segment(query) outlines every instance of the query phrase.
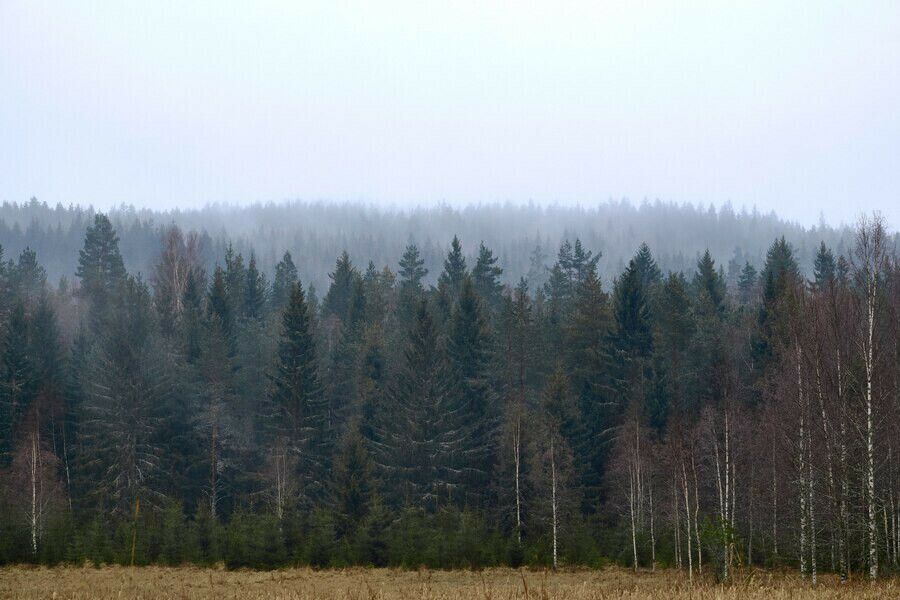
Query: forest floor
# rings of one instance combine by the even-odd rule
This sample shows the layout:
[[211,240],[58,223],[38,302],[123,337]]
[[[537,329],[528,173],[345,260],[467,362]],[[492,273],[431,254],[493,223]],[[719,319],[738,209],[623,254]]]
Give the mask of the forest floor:
[[270,571],[229,571],[213,568],[111,567],[95,568],[68,567],[52,568],[0,567],[0,598],[23,599],[198,599],[295,599],[398,600],[402,599],[491,600],[522,599],[546,600],[631,599],[774,599],[893,599],[900,598],[900,580],[885,579],[871,585],[862,579],[842,586],[833,576],[823,576],[814,587],[793,574],[758,571],[740,575],[729,585],[721,586],[697,577],[692,585],[684,573],[668,570],[634,573],[627,569],[611,567],[599,570],[567,570],[548,572],[507,569],[490,569],[482,571],[460,571],[368,569],[329,570],[293,569]]

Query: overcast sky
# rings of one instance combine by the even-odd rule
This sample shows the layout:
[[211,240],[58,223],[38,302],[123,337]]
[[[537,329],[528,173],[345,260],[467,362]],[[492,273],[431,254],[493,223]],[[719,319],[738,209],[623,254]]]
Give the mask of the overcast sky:
[[361,200],[396,205],[506,201],[589,205],[610,198],[659,199],[758,207],[804,223],[852,221],[859,210],[880,209],[895,227],[900,226],[900,1],[870,1],[552,2],[280,2],[56,2],[0,0],[0,200],[41,200],[106,207],[120,203],[164,207],[293,199]]

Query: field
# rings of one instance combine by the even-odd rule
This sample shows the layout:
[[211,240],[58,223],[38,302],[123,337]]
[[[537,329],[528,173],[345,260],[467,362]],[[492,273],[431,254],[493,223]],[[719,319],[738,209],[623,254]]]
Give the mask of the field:
[[705,598],[728,599],[837,599],[848,598],[891,599],[900,597],[900,582],[888,578],[872,585],[861,580],[842,586],[832,577],[826,576],[815,587],[803,582],[793,575],[758,572],[742,576],[731,585],[719,586],[706,581],[688,582],[686,575],[670,571],[633,573],[621,568],[563,571],[554,573],[497,569],[481,571],[408,571],[377,569],[360,569],[321,571],[294,569],[267,572],[190,568],[124,567],[86,568],[0,568],[0,599],[145,599],[156,598],[189,599],[298,599],[399,600],[403,599],[492,600],[519,599],[552,600],[625,599],[688,599]]

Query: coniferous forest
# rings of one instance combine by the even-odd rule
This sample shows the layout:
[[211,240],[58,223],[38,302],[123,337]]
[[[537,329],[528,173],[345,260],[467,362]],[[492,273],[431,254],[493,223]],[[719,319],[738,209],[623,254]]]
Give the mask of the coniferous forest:
[[[900,273],[897,239],[878,216],[862,217],[853,229],[807,229],[756,215],[724,216],[669,207],[618,210],[634,221],[657,216],[649,243],[606,222],[618,241],[602,249],[603,228],[578,237],[565,223],[598,213],[545,214],[553,233],[501,234],[450,208],[439,214],[447,240],[400,238],[399,216],[368,214],[350,238],[319,232],[334,251],[323,269],[320,249],[292,256],[285,233],[227,232],[223,217],[201,228],[204,212],[116,221],[103,214],[34,204],[4,208],[0,270],[0,563],[224,564],[229,567],[376,565],[450,567],[621,564],[638,567],[669,566],[726,579],[736,565],[793,566],[812,579],[821,571],[872,576],[897,572],[900,550]],[[674,226],[668,234],[682,241],[657,251],[667,222],[711,230],[715,251],[689,245]],[[762,225],[768,237],[763,248],[721,248]],[[440,230],[421,213],[405,218],[404,227]],[[21,228],[15,211],[35,210],[31,224]],[[528,212],[510,208],[513,221]]]

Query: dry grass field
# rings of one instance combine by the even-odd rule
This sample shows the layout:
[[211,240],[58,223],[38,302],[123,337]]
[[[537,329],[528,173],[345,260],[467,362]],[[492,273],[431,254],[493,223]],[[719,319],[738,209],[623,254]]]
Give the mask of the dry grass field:
[[768,600],[789,599],[900,599],[900,582],[887,579],[872,585],[860,580],[841,587],[834,578],[824,577],[816,587],[803,582],[793,575],[761,572],[742,576],[731,585],[720,586],[704,581],[695,581],[693,585],[680,573],[669,571],[634,574],[625,569],[579,570],[552,573],[498,569],[479,571],[407,571],[380,569],[360,569],[321,571],[294,569],[267,572],[190,568],[36,568],[0,568],[0,599],[156,599],[296,599],[399,600],[403,599],[492,600],[521,599],[549,600],[630,599],[692,599],[699,598]]

